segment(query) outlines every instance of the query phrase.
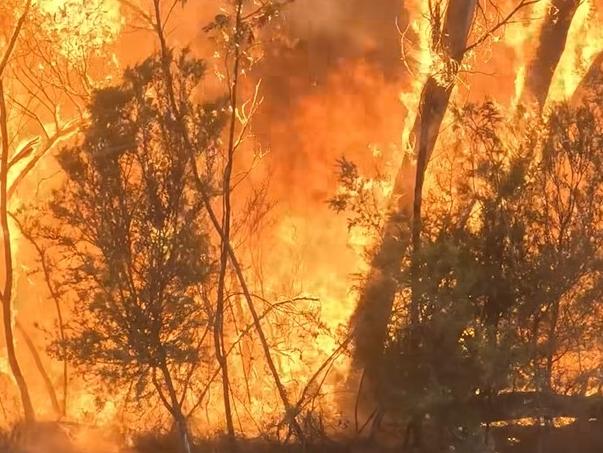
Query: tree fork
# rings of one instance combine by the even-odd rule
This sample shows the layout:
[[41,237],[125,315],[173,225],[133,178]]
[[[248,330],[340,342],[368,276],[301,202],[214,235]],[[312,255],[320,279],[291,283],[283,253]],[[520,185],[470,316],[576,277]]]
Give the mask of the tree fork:
[[[239,262],[235,252],[230,242],[226,242],[229,258],[239,282],[243,294],[251,314],[254,326],[259,338],[268,365],[276,385],[279,396],[285,408],[285,415],[286,419],[299,439],[303,442],[305,437],[301,428],[296,418],[297,412],[296,408],[290,404],[286,390],[281,380],[271,355],[270,348],[253,301]],[[216,231],[220,237],[223,237],[223,232],[219,221],[215,213],[195,166],[195,178],[211,221]]]

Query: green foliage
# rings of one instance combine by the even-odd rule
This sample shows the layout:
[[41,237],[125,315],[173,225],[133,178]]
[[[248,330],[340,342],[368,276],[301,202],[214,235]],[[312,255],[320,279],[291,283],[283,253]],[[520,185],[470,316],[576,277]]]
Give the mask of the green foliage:
[[348,216],[347,220],[349,229],[358,228],[375,233],[379,233],[383,226],[384,221],[382,213],[382,197],[384,178],[379,175],[375,178],[371,179],[361,176],[355,163],[343,157],[337,160],[338,176],[340,187],[338,193],[329,200],[328,204],[331,209],[338,213],[346,212]]
[[[49,209],[60,228],[49,228],[48,232],[58,245],[68,269],[65,284],[73,288],[77,299],[66,345],[56,343],[52,349],[58,356],[67,345],[68,359],[86,371],[100,376],[105,382],[134,384],[137,395],[147,392],[151,381],[160,392],[171,385],[167,380],[184,381],[203,358],[201,339],[210,317],[199,297],[203,287],[209,284],[212,270],[212,251],[206,231],[202,205],[194,189],[190,153],[207,168],[206,180],[211,184],[213,167],[224,118],[220,104],[195,104],[195,90],[204,77],[204,65],[184,52],[177,57],[169,56],[175,97],[182,120],[177,121],[170,105],[161,60],[154,56],[124,73],[123,84],[96,92],[90,106],[90,121],[81,144],[63,150],[57,158],[66,175],[64,186],[55,193]],[[158,371],[164,384],[157,384]]]
[[[231,6],[222,10],[210,23],[203,27],[203,31],[208,34],[209,39],[216,42],[226,58],[231,63],[238,59],[237,67],[244,73],[252,68],[264,55],[263,45],[259,45],[263,38],[267,38],[267,34],[262,32],[281,15],[281,11],[295,0],[270,0],[259,2],[252,0],[237,0],[232,2]],[[240,8],[240,20],[236,19]],[[230,76],[226,73],[224,77],[229,80]]]
[[[390,410],[404,417],[428,417],[446,443],[461,448],[480,430],[481,416],[478,405],[502,392],[529,391],[581,394],[599,387],[600,363],[592,358],[601,347],[601,299],[603,287],[603,235],[600,227],[603,222],[603,177],[600,172],[603,156],[603,115],[596,103],[575,107],[556,105],[544,120],[531,118],[521,112],[509,121],[492,102],[479,105],[468,105],[454,112],[454,139],[447,152],[448,162],[429,169],[435,182],[424,196],[421,244],[402,265],[397,302],[381,372],[380,399]],[[342,160],[340,180],[347,191],[330,201],[334,210],[350,212],[353,219],[372,218],[373,206],[356,195],[365,189],[355,164]],[[420,313],[418,325],[413,325],[409,316],[411,303]]]
[[[599,170],[603,156],[603,122],[598,110],[586,107],[555,106],[546,121],[526,122],[519,119],[512,126],[505,128],[492,103],[479,106],[469,106],[458,112],[456,122],[461,152],[453,188],[437,187],[440,198],[442,191],[449,202],[443,204],[428,197],[421,251],[416,255],[421,277],[414,291],[419,300],[421,315],[417,345],[408,348],[408,331],[403,324],[387,348],[390,359],[402,370],[419,365],[420,372],[402,373],[393,384],[396,388],[407,388],[414,392],[413,399],[428,400],[428,413],[447,404],[467,401],[476,395],[492,395],[499,392],[521,389],[564,392],[560,382],[592,371],[593,363],[578,370],[565,369],[560,359],[565,355],[598,346],[592,337],[592,329],[596,328],[601,284],[602,219],[603,181]],[[415,381],[407,385],[403,382],[407,377]],[[583,320],[579,326],[569,318]]]

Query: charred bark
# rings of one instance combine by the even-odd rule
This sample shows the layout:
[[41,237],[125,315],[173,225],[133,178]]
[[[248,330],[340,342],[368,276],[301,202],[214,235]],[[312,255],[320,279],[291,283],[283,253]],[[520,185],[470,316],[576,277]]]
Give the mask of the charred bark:
[[572,97],[572,103],[576,104],[581,102],[598,87],[603,86],[603,51],[597,54],[590,67],[578,86]]
[[522,100],[529,103],[535,102],[539,110],[543,108],[547,99],[554,73],[565,49],[569,30],[576,11],[580,4],[580,0],[550,0],[550,4],[547,10],[540,32],[539,41],[536,52],[527,69],[525,84],[522,94]]
[[[365,368],[369,373],[366,378],[372,379],[370,375],[376,364],[382,349],[397,287],[397,275],[406,250],[411,241],[410,227],[413,216],[420,215],[421,197],[425,170],[438,136],[441,124],[447,109],[454,82],[464,55],[470,30],[473,22],[477,5],[477,0],[453,0],[448,4],[438,50],[445,64],[447,74],[431,74],[424,86],[414,127],[414,155],[417,160],[416,167],[409,158],[403,162],[397,175],[393,192],[391,213],[385,226],[382,239],[373,260],[368,280],[361,295],[358,306],[352,321],[355,334],[355,359],[358,365]],[[414,226],[412,236],[418,234]],[[416,310],[411,316],[417,318]]]

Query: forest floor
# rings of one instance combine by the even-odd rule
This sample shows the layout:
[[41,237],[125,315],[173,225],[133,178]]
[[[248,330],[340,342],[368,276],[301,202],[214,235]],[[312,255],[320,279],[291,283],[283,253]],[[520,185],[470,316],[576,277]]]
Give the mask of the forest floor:
[[[263,440],[238,440],[236,450],[230,450],[226,444],[217,440],[201,442],[194,449],[194,453],[228,453],[232,451],[238,453],[446,453],[450,452],[467,453],[603,453],[603,424],[594,421],[570,424],[559,428],[552,428],[544,436],[541,428],[525,426],[518,426],[501,429],[492,429],[491,434],[495,446],[472,447],[470,451],[461,451],[460,449],[442,448],[404,449],[399,441],[394,447],[390,438],[388,442],[357,440],[345,440],[320,442],[304,446],[289,444],[285,445]],[[127,453],[176,453],[173,443],[167,439],[147,437],[146,441],[139,442],[137,448]],[[428,444],[431,439],[425,439]]]
[[[542,428],[523,426],[508,427],[503,429],[491,429],[491,437],[495,446],[475,445],[468,450],[445,448],[404,449],[400,442],[392,442],[391,437],[385,442],[377,436],[375,441],[351,439],[326,440],[319,442],[314,442],[304,446],[292,443],[284,444],[262,439],[237,439],[235,448],[223,439],[202,440],[194,444],[193,453],[445,453],[449,452],[468,453],[603,453],[603,423],[596,421],[586,421],[552,429],[543,435]],[[53,432],[47,428],[33,436],[29,433],[5,433],[4,444],[0,444],[0,453],[117,453],[178,453],[177,443],[174,437],[149,433],[136,438],[133,447],[118,449],[113,442],[110,448],[102,446],[101,433],[92,436],[87,443],[92,448],[76,448],[68,437],[59,435],[60,431]],[[433,443],[433,436],[425,435],[425,444]]]
[[[239,453],[444,453],[455,451],[461,453],[603,453],[603,423],[596,421],[587,421],[552,429],[544,434],[541,428],[525,426],[517,426],[500,429],[492,429],[491,434],[495,446],[472,448],[470,452],[446,448],[403,449],[400,442],[393,446],[390,438],[387,442],[360,440],[345,440],[318,442],[304,447],[292,444],[285,445],[263,440],[239,440],[234,452]],[[147,437],[146,441],[139,442],[137,449],[126,453],[176,453],[177,451],[168,439]],[[195,447],[194,453],[225,453],[232,451],[222,442],[214,440],[202,442]],[[430,439],[425,439],[428,444]]]

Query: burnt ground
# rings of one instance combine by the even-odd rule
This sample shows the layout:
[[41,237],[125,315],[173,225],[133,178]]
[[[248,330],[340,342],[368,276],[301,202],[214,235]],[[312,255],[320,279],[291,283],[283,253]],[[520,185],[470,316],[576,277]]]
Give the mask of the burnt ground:
[[[436,448],[412,449],[404,449],[400,444],[391,446],[394,442],[389,441],[387,447],[380,441],[371,442],[367,440],[355,441],[324,441],[303,447],[299,445],[285,445],[265,440],[239,440],[236,450],[229,448],[228,444],[215,440],[200,443],[195,449],[195,453],[271,453],[440,453],[457,451],[461,453],[603,453],[603,423],[594,420],[575,423],[545,431],[541,428],[529,426],[516,426],[504,428],[492,429],[490,437],[494,446],[484,448],[480,451],[463,452],[459,450]],[[175,453],[174,444],[165,438],[160,439],[148,437],[140,440],[138,447],[133,453]],[[427,438],[425,443],[430,443]]]
[[[521,426],[492,429],[490,435],[494,445],[475,446],[466,451],[440,447],[405,449],[397,442],[388,441],[389,446],[385,446],[383,442],[363,440],[325,440],[304,446],[296,444],[284,444],[263,439],[239,439],[234,448],[223,439],[217,439],[200,441],[194,446],[193,453],[440,453],[457,451],[461,453],[603,453],[603,423],[595,421],[584,421],[557,428],[551,428],[545,432],[542,428]],[[0,453],[91,453],[91,450],[80,450],[74,447],[70,439],[56,423],[39,423],[34,430],[26,429],[11,433],[7,432],[1,437]],[[178,453],[177,443],[172,436],[164,435],[145,434],[136,439],[134,447],[122,449],[120,453]],[[435,443],[427,435],[424,444]],[[93,453],[102,453],[96,448]]]
[[[238,453],[440,453],[457,451],[461,453],[603,453],[603,423],[595,421],[584,421],[545,431],[541,428],[526,426],[516,426],[504,428],[491,429],[491,438],[494,445],[470,451],[437,448],[411,449],[404,449],[400,444],[387,447],[378,442],[360,441],[324,441],[303,447],[299,445],[285,445],[265,440],[240,440],[234,451]],[[138,448],[131,453],[175,453],[174,443],[167,438],[148,437],[139,439]],[[202,442],[195,447],[195,453],[226,453],[232,451],[224,441],[215,440]],[[430,443],[427,438],[425,443]]]

